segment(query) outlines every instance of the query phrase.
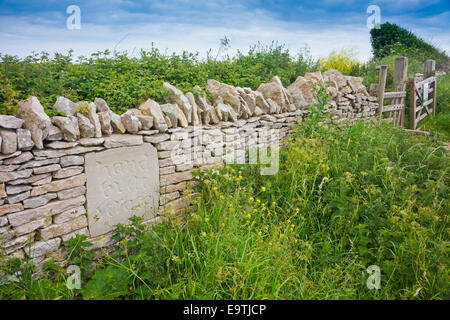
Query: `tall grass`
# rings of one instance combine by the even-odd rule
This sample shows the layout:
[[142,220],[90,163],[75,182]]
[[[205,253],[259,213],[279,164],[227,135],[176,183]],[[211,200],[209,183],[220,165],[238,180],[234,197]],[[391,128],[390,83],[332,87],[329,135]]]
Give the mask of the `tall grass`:
[[[449,205],[449,155],[434,138],[413,136],[387,124],[358,123],[352,126],[319,125],[312,122],[298,127],[295,134],[286,141],[281,153],[279,172],[272,176],[260,176],[258,166],[236,165],[196,173],[197,186],[192,190],[200,194],[196,201],[196,210],[188,212],[185,217],[169,215],[168,221],[148,231],[138,218],[131,227],[119,226],[114,233],[118,243],[112,253],[104,255],[94,269],[85,268],[83,289],[60,294],[56,283],[53,289],[46,287],[45,295],[33,287],[10,282],[0,286],[0,295],[4,298],[22,296],[27,298],[48,297],[95,299],[99,298],[132,299],[449,299],[448,277]],[[381,290],[371,290],[366,286],[368,265],[378,265],[381,270]],[[77,253],[77,263],[86,264],[78,258],[86,251],[79,248],[82,239],[73,240],[66,249]]]

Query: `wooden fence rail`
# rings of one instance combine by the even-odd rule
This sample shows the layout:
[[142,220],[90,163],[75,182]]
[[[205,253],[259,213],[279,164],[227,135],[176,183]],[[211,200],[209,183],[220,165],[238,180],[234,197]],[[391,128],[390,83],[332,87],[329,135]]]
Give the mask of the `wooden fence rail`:
[[[383,65],[378,67],[379,72],[379,81],[377,93],[378,98],[379,108],[377,113],[380,119],[385,121],[392,122],[396,125],[404,125],[405,113],[405,102],[407,94],[406,90],[408,65],[408,59],[405,57],[398,57],[395,61],[394,86],[394,92],[385,92],[387,73],[388,66]],[[384,105],[385,98],[390,100],[389,105]],[[387,118],[383,118],[383,113],[387,114]]]
[[416,78],[410,78],[410,129],[414,130],[417,129],[418,123],[430,114],[435,114],[436,104],[436,87],[435,64],[435,60],[426,60],[424,67],[424,80],[416,81]]

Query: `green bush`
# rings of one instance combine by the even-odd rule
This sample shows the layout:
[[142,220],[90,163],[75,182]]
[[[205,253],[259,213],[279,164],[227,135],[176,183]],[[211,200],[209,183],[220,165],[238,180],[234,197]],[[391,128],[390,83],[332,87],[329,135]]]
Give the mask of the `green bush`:
[[122,113],[131,108],[136,108],[145,99],[150,98],[163,103],[162,83],[168,81],[185,92],[190,91],[197,85],[204,88],[207,80],[212,78],[236,86],[256,88],[263,82],[268,81],[277,74],[286,86],[293,82],[298,76],[317,69],[317,62],[311,58],[308,51],[293,57],[284,46],[273,42],[269,47],[258,44],[249,49],[248,55],[239,52],[233,57],[227,56],[220,60],[210,56],[200,60],[198,53],[188,53],[165,55],[155,48],[148,51],[141,50],[139,57],[131,57],[126,53],[97,52],[88,57],[73,57],[71,50],[67,55],[57,53],[52,59],[47,53],[35,53],[23,59],[8,55],[0,55],[0,113],[12,114],[17,106],[17,102],[31,95],[36,95],[49,115],[56,114],[52,107],[58,96],[64,96],[74,101],[93,100],[97,97],[103,97],[115,112]]
[[424,61],[427,59],[432,59],[436,60],[438,68],[448,68],[449,64],[449,57],[443,52],[419,38],[411,32],[397,25],[387,22],[383,24],[382,23],[379,29],[375,28],[370,30],[372,48],[375,58],[382,58],[391,55],[404,55],[410,57],[414,57],[419,60]]

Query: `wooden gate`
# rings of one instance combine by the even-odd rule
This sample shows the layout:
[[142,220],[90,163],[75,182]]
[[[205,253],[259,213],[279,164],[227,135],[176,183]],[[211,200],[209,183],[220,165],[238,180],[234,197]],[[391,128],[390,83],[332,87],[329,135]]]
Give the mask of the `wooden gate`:
[[[377,94],[379,106],[377,113],[380,119],[383,119],[384,121],[391,122],[395,125],[403,126],[405,118],[405,100],[407,95],[406,86],[408,79],[407,75],[408,67],[408,59],[405,57],[398,57],[395,61],[394,88],[394,92],[385,92],[387,73],[388,67],[384,65],[378,67],[379,73],[379,82],[377,90]],[[389,104],[384,105],[385,98],[390,100]],[[385,113],[387,117],[383,118],[383,113]]]
[[423,80],[417,82],[417,78],[410,78],[410,129],[416,130],[418,123],[430,114],[435,114],[436,104],[436,87],[435,64],[435,60],[427,60],[425,63]]

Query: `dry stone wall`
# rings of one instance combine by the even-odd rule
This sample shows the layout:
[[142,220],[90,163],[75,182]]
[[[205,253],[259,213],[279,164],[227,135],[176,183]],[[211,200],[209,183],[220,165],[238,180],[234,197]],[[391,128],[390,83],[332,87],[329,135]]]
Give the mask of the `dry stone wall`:
[[96,249],[110,244],[110,232],[116,223],[125,223],[133,215],[142,216],[149,223],[160,222],[162,210],[184,210],[189,199],[186,190],[193,169],[209,167],[225,162],[245,163],[249,161],[247,151],[253,146],[269,145],[289,134],[293,123],[302,120],[317,100],[315,87],[324,87],[331,98],[325,109],[335,121],[349,121],[374,116],[378,107],[375,97],[369,96],[360,78],[343,76],[334,69],[323,73],[317,72],[300,77],[286,89],[277,76],[255,90],[235,87],[209,79],[206,86],[214,101],[210,102],[199,87],[196,93],[185,93],[168,83],[163,83],[166,103],[161,105],[150,99],[120,116],[112,112],[105,100],[98,98],[91,102],[84,101],[76,103],[60,96],[53,107],[65,116],[48,117],[36,97],[21,101],[16,116],[0,115],[0,253],[12,257],[28,257],[39,264],[49,258],[58,258],[60,243],[78,234],[87,235]]

